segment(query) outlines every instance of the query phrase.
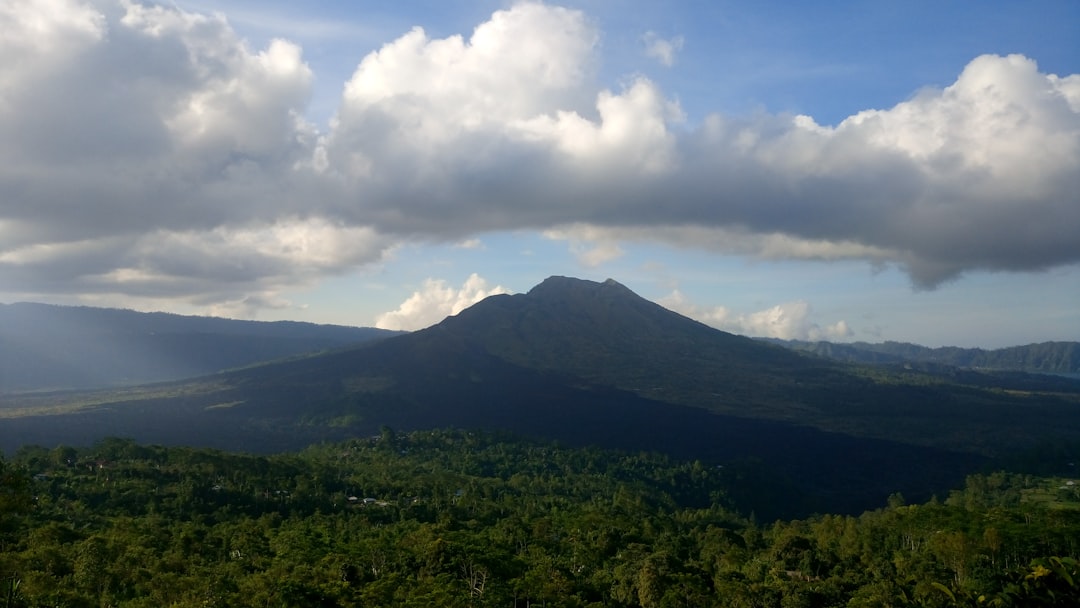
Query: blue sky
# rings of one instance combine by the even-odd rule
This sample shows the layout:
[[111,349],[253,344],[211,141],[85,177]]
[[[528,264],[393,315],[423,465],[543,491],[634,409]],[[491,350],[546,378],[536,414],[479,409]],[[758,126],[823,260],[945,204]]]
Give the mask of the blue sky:
[[730,332],[778,337],[992,347],[1080,338],[1080,72],[1080,4],[1073,2],[564,2],[187,2],[162,5],[104,0],[13,1],[0,8],[0,52],[18,58],[0,73],[0,302],[23,300],[417,329],[492,293],[525,291],[551,274],[618,280],[645,297]]

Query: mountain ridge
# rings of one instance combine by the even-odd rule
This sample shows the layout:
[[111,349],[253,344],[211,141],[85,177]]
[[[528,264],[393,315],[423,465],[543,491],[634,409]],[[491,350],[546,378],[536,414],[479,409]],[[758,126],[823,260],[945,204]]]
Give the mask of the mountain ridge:
[[[611,279],[601,283],[563,277],[551,277],[524,294],[498,296],[487,299],[432,327],[430,331],[454,335],[454,339],[521,366],[578,376],[581,380],[629,391],[643,398],[671,398],[684,405],[701,406],[703,401],[717,401],[715,410],[738,415],[740,397],[752,392],[786,400],[801,378],[828,373],[836,368],[834,364],[810,358],[773,346],[715,329],[645,299]],[[759,382],[745,370],[764,367],[784,375]],[[706,359],[712,367],[705,374],[701,365]],[[416,332],[409,338],[420,340],[424,333]],[[660,370],[667,381],[657,380]]]
[[873,364],[894,364],[913,363],[938,365],[968,369],[1080,375],[1080,342],[1066,341],[1051,341],[991,349],[948,346],[944,347],[928,347],[907,342],[889,341],[878,343],[859,342],[843,343],[772,339],[762,339],[790,349],[845,362]]
[[76,307],[21,302],[0,305],[0,393],[66,389],[88,389],[112,386],[127,386],[199,376],[227,369],[341,347],[401,333],[377,329],[315,324],[291,321],[263,322],[80,306]]

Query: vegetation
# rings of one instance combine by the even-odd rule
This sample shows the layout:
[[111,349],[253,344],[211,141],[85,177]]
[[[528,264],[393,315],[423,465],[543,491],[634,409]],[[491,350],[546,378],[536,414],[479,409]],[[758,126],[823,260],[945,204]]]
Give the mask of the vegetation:
[[915,363],[971,369],[1009,371],[1080,376],[1080,342],[1048,342],[988,350],[984,349],[951,347],[930,348],[913,344],[897,342],[869,343],[861,342],[838,344],[821,341],[817,342],[770,340],[792,349],[846,362],[869,364],[884,364]]
[[84,449],[24,447],[0,469],[0,600],[6,606],[288,606],[641,606],[1075,606],[1080,600],[1080,498],[1070,480],[1005,473],[976,476],[943,500],[908,506],[898,494],[881,508],[858,516],[822,515],[794,521],[763,522],[745,508],[756,500],[782,501],[746,467],[679,461],[655,454],[566,447],[459,430],[399,434],[385,427],[378,437],[314,446],[299,453],[259,456],[190,448],[167,448],[111,438]]

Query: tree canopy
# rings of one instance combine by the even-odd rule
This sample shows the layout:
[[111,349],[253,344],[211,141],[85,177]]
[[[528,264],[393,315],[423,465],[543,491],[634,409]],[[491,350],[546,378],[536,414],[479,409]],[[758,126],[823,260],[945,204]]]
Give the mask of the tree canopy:
[[24,448],[9,462],[0,462],[0,578],[6,606],[343,606],[602,606],[647,608],[685,606],[1074,606],[1080,599],[1080,493],[1070,480],[1003,473],[976,476],[943,500],[908,506],[898,494],[880,509],[857,516],[825,515],[794,521],[762,521],[744,507],[754,500],[753,468],[674,460],[660,455],[574,448],[462,431],[396,433],[387,427],[378,437],[315,446],[299,453],[259,456],[190,448],[165,448],[112,438],[89,448]]

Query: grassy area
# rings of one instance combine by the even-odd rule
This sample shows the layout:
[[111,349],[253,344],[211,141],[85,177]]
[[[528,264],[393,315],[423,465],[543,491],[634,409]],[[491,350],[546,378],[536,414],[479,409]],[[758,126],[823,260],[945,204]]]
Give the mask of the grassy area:
[[1069,510],[1080,510],[1080,481],[1057,477],[1045,478],[1038,487],[1022,490],[1021,495],[1022,502],[1041,505],[1049,508]]
[[0,419],[7,419],[32,416],[63,415],[102,406],[120,404],[137,401],[186,397],[210,394],[226,388],[223,381],[195,382],[159,384],[92,391],[66,391],[10,395],[0,396]]

